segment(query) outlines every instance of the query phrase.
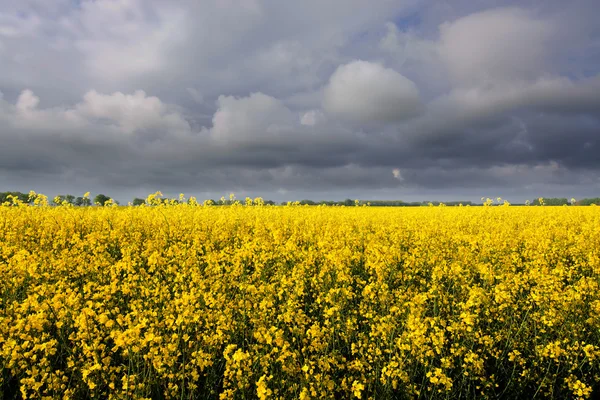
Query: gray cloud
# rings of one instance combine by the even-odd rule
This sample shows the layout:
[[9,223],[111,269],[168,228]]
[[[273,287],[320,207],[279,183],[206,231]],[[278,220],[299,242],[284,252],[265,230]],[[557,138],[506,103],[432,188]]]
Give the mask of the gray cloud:
[[567,8],[550,1],[537,8],[531,3],[485,2],[474,7],[470,2],[443,3],[334,1],[287,4],[256,0],[235,5],[226,1],[178,2],[129,0],[30,2],[0,5],[0,140],[0,186],[6,189],[71,192],[104,191],[126,200],[158,190],[218,197],[228,191],[278,198],[376,197],[418,199],[430,197],[478,199],[482,195],[520,196],[551,195],[571,196],[592,195],[600,190],[600,150],[600,31],[592,18],[594,2],[580,2]]
[[422,106],[418,89],[414,83],[394,70],[382,66],[378,64],[364,61],[355,61],[339,67],[333,74],[324,90],[323,101],[324,109],[329,113],[344,119],[366,122],[373,121],[393,122],[410,118],[418,114]]
[[553,37],[554,29],[550,22],[536,17],[532,12],[518,8],[498,8],[475,13],[440,25],[440,37],[438,50],[449,71],[451,77],[462,85],[471,86],[500,81],[512,82],[534,78],[543,74],[553,67],[548,61],[548,54],[551,48],[548,44]]

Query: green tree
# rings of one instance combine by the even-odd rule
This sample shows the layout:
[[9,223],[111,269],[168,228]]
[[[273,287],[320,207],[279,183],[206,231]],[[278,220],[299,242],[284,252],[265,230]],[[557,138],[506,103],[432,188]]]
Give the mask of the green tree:
[[77,197],[74,202],[74,205],[79,206],[89,206],[91,205],[91,201],[89,198],[79,196],[81,197]]
[[317,204],[313,201],[308,199],[304,199],[300,201],[300,204],[303,205],[313,205]]
[[541,198],[541,197],[533,200],[532,204],[535,205],[540,205],[540,199],[543,199],[543,204],[549,206],[560,206],[569,204],[569,202],[567,198],[553,198],[545,197]]
[[[53,200],[53,204],[58,205],[60,205],[65,201],[70,204],[76,205],[76,197],[70,194],[66,194],[68,195],[59,195]],[[57,200],[58,200],[58,202],[54,201]]]
[[132,204],[135,206],[139,206],[145,204],[145,199],[135,197]]
[[7,201],[11,201],[8,196],[15,196],[19,199],[18,200],[24,203],[28,203],[29,201],[29,195],[21,192],[16,191],[12,192],[0,192],[0,204],[1,204]]
[[61,205],[64,199],[64,195],[58,195],[52,200],[52,204],[55,205]]
[[98,204],[99,205],[104,206],[107,201],[111,198],[103,194],[99,194],[95,196],[94,200],[94,204]]

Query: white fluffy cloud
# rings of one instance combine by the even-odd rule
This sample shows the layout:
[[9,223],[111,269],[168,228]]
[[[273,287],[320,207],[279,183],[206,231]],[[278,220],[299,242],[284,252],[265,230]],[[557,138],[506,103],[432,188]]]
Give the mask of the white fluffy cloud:
[[19,96],[16,104],[16,108],[20,111],[25,112],[30,111],[35,109],[39,103],[40,99],[30,90],[24,90]]
[[325,117],[321,111],[319,110],[311,110],[304,113],[301,117],[300,122],[302,125],[309,126],[314,126],[319,123],[324,121]]
[[395,167],[392,171],[392,173],[393,177],[399,181],[403,181],[404,179],[402,175],[402,173],[400,169],[396,168]]
[[347,120],[362,122],[380,121],[385,122],[405,120],[416,115],[421,111],[421,103],[418,89],[412,81],[393,70],[376,63],[364,61],[353,61],[353,62],[340,66],[333,74],[324,90],[323,107],[328,113]]
[[174,137],[189,134],[191,129],[189,124],[180,113],[154,96],[147,96],[144,91],[137,91],[131,95],[118,92],[111,94],[102,94],[92,90],[83,95],[83,100],[70,107],[38,108],[41,99],[28,89],[20,94],[14,106],[0,99],[0,116],[4,118],[8,124],[25,129],[32,129],[37,132],[64,130],[70,134],[84,136],[89,135],[84,127],[93,130],[104,129],[104,133],[127,134],[156,132],[160,131]]
[[124,132],[129,133],[145,129],[162,129],[171,131],[173,134],[190,129],[188,122],[177,112],[172,110],[158,98],[154,96],[147,96],[144,91],[139,90],[130,95],[119,92],[107,95],[92,91],[85,94],[82,102],[76,106],[76,112],[82,116],[94,119],[108,121],[120,127]]
[[220,96],[217,102],[219,107],[213,117],[213,126],[211,131],[212,137],[219,140],[242,141],[272,135],[284,134],[292,129],[292,125],[297,125],[293,114],[282,102],[275,98],[261,93],[254,93],[247,97],[240,98],[232,96]]

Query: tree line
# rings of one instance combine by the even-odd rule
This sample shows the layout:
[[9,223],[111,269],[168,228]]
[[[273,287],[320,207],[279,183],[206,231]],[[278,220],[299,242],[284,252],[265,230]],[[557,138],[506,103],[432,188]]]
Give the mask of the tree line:
[[600,197],[579,199],[581,200],[562,198],[545,198],[539,197],[541,198],[534,199],[530,204],[537,205],[562,206],[563,205],[577,205],[588,206],[593,204],[600,205]]
[[[104,204],[111,198],[102,194],[98,194],[94,199],[94,203],[92,201],[89,197],[83,196],[76,196],[69,194],[65,195],[57,195],[52,201],[52,205],[58,205],[66,203],[76,206],[91,206],[92,204]],[[0,192],[0,204],[11,201],[15,197],[19,202],[26,203],[31,203],[32,201],[29,194],[16,191],[8,191],[6,192]]]
[[[349,206],[364,205],[376,207],[409,207],[428,206],[432,205],[437,206],[441,204],[448,206],[476,206],[483,205],[469,201],[455,201],[441,202],[437,201],[405,202],[401,200],[353,200],[348,198],[340,201],[333,201],[327,200],[315,201],[308,199],[303,199],[293,204],[308,205]],[[119,205],[119,202],[114,200],[109,196],[104,194],[98,194],[92,199],[86,196],[75,196],[70,194],[56,196],[52,201],[52,205],[69,204],[76,206],[81,206],[104,205],[111,201]],[[514,205],[544,205],[549,206],[578,205],[585,206],[593,204],[600,205],[600,197],[579,199],[539,197],[530,201],[529,199],[525,203],[513,204]],[[0,205],[6,202],[10,202],[13,197],[24,203],[31,203],[30,194],[17,191],[8,191],[6,192],[0,192]],[[207,202],[215,206],[224,205],[232,205],[237,201],[233,198],[228,199],[222,198],[219,200],[208,200]],[[186,201],[181,198],[166,198],[162,199],[163,203],[178,204]],[[134,206],[139,206],[147,203],[146,199],[135,197],[131,203]],[[266,200],[262,204],[269,205],[277,205],[276,201]],[[291,202],[284,201],[278,204],[285,205]]]

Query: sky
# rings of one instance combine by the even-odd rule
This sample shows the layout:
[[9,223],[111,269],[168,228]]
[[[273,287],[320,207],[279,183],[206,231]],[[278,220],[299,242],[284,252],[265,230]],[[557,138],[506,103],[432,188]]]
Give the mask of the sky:
[[501,197],[514,202],[540,197],[600,197],[600,11],[596,0],[534,0],[526,1],[460,0],[35,0],[0,0],[0,190],[37,191],[48,195],[102,193],[124,202],[161,190],[166,196],[192,195],[204,200],[234,193],[237,198],[254,197],[277,200],[325,199],[478,200],[482,197]]

